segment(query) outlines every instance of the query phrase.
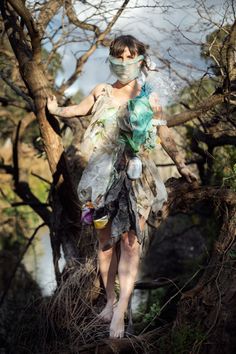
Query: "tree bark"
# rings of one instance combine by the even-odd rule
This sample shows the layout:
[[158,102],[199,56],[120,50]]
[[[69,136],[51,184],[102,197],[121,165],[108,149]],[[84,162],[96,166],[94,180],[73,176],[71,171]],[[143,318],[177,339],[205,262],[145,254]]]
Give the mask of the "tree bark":
[[[18,1],[12,3],[5,0],[1,2],[1,11],[6,31],[11,45],[19,64],[19,69],[23,80],[30,96],[33,100],[35,105],[35,114],[38,121],[44,147],[47,158],[53,179],[53,184],[51,194],[51,203],[53,211],[53,219],[49,226],[51,229],[51,243],[53,251],[54,263],[57,280],[60,278],[58,265],[58,261],[60,257],[60,243],[64,246],[65,257],[67,261],[78,257],[78,250],[75,246],[74,237],[67,237],[70,232],[70,225],[74,230],[76,225],[75,216],[78,221],[79,208],[73,183],[71,179],[67,161],[60,135],[59,123],[53,116],[47,113],[46,108],[46,98],[51,92],[50,88],[41,63],[41,50],[39,33],[33,20],[24,4]],[[27,27],[31,41],[31,47],[19,23],[16,11],[20,10],[21,17]],[[69,226],[65,227],[63,226],[70,220]],[[62,191],[66,188],[66,192]],[[63,202],[60,201],[63,197]]]

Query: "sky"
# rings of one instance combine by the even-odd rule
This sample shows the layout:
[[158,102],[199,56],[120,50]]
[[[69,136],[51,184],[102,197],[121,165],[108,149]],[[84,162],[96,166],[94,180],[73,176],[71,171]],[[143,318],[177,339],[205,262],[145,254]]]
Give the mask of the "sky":
[[[131,34],[150,45],[150,52],[152,60],[156,63],[158,67],[164,66],[158,61],[157,56],[161,56],[173,63],[173,67],[182,75],[186,76],[189,80],[199,77],[204,74],[207,64],[200,56],[201,43],[205,41],[206,34],[217,28],[214,24],[209,25],[209,19],[204,18],[199,25],[199,15],[198,10],[200,1],[189,0],[157,2],[160,4],[165,4],[165,7],[152,7],[158,3],[153,0],[131,0],[128,7],[113,28],[112,34]],[[97,49],[85,65],[82,73],[75,84],[66,91],[67,96],[73,96],[79,88],[87,95],[93,89],[96,84],[103,82],[111,82],[115,80],[110,73],[108,64],[106,62],[108,54],[108,49],[102,47]],[[63,56],[62,64],[65,72],[59,74],[56,81],[58,86],[73,73],[75,66],[74,54],[82,47],[80,43],[67,44],[67,47],[60,48],[59,53]],[[208,14],[202,9],[202,13],[206,17],[210,17],[212,22],[219,23],[222,19],[226,5],[224,0],[206,0]],[[98,22],[100,27],[103,28],[105,23],[101,15],[93,18],[93,9],[86,0],[84,5],[81,1],[75,1],[75,8],[79,19],[84,20],[90,15],[89,23]],[[112,17],[118,7],[123,1],[109,1],[108,13]],[[200,70],[186,67],[186,65],[192,65]],[[95,0],[91,4],[96,5],[99,1]],[[61,17],[58,17],[57,22],[63,21]],[[228,17],[227,21],[231,23],[232,19]],[[150,7],[143,7],[146,3]],[[178,62],[184,63],[185,65],[179,64]]]

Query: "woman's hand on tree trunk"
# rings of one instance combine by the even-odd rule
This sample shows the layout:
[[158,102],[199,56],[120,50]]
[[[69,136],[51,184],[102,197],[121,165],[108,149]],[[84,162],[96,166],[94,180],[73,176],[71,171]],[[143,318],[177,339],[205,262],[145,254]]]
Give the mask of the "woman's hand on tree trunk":
[[48,111],[52,114],[57,114],[58,106],[57,100],[55,96],[54,95],[52,96],[48,96],[47,99],[47,105]]

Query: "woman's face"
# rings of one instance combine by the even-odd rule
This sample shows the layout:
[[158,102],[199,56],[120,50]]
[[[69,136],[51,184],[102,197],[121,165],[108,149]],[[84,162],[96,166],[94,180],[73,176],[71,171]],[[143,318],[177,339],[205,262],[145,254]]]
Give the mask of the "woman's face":
[[128,47],[125,47],[124,51],[118,56],[117,57],[109,56],[110,65],[110,69],[112,73],[116,76],[121,83],[125,84],[135,79],[139,76],[140,72],[140,67],[144,58],[143,55],[138,55],[138,52],[133,55],[132,55]]

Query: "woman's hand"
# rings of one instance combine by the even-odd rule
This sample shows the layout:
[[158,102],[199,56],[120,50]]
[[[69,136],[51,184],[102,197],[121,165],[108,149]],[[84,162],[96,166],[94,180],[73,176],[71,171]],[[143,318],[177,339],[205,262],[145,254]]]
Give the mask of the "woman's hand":
[[57,117],[66,118],[71,118],[89,115],[95,102],[95,95],[99,88],[101,92],[101,86],[104,87],[103,83],[96,86],[94,90],[78,104],[65,107],[59,107],[55,96],[48,96],[47,99],[47,106],[50,113],[57,116]]
[[198,180],[197,176],[192,172],[191,172],[187,166],[185,166],[178,169],[178,170],[181,175],[186,178],[189,183],[190,183],[194,182]]
[[163,126],[159,126],[158,129],[158,133],[161,140],[161,144],[165,150],[171,158],[174,161],[179,173],[184,177],[186,178],[189,183],[191,183],[198,180],[197,176],[189,170],[189,169],[184,162],[184,160],[178,150],[175,142],[172,136],[170,129],[166,126],[165,125]]
[[153,111],[154,115],[157,116],[161,115],[162,111],[162,108],[159,102],[159,100],[158,96],[156,92],[152,92],[149,96],[149,102]]
[[54,95],[52,96],[48,96],[47,99],[47,107],[48,109],[51,114],[56,114],[56,113],[58,109],[58,105],[56,97]]

